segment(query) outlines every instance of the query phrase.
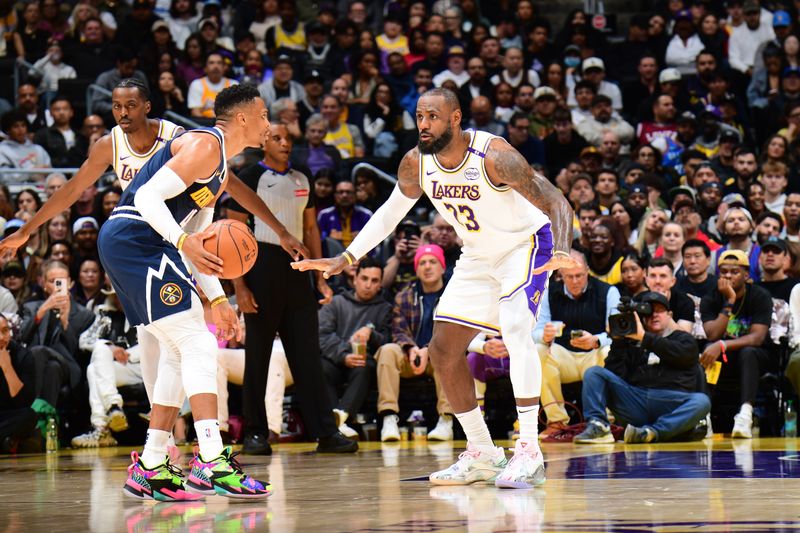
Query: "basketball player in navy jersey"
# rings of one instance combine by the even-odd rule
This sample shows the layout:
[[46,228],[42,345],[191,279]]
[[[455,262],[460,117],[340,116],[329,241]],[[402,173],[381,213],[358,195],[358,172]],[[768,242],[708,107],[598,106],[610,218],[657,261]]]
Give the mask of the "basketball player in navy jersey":
[[[428,353],[437,372],[441,373],[444,390],[468,439],[467,449],[451,467],[430,475],[431,484],[460,485],[492,480],[500,488],[529,488],[545,482],[545,469],[538,443],[537,427],[542,368],[531,335],[550,271],[575,265],[570,255],[573,212],[562,193],[544,177],[534,172],[523,157],[503,139],[483,131],[461,131],[462,116],[457,95],[446,89],[437,88],[424,93],[417,104],[416,119],[419,135],[418,146],[407,153],[400,164],[397,185],[389,199],[374,215],[343,254],[335,258],[302,261],[293,264],[298,270],[321,269],[326,277],[339,273],[381,243],[425,192],[441,215],[455,228],[465,247],[435,312],[435,326]],[[510,462],[501,447],[495,447],[476,401],[472,379],[465,357],[468,345],[480,330],[502,337],[509,351],[511,379],[516,399],[521,434]]]
[[134,178],[100,232],[98,243],[100,256],[130,323],[144,325],[146,331],[158,339],[163,351],[153,392],[153,403],[176,416],[180,403],[174,403],[174,389],[184,390],[191,404],[199,446],[187,484],[175,474],[166,451],[167,439],[175,417],[152,416],[143,454],[132,453],[133,462],[124,490],[129,496],[162,500],[190,499],[188,492],[237,498],[261,498],[270,495],[271,486],[245,475],[228,447],[224,449],[217,419],[216,340],[206,327],[202,307],[189,270],[190,266],[199,287],[211,302],[212,317],[220,338],[230,339],[240,337],[238,317],[228,301],[216,275],[221,273],[222,260],[204,249],[203,241],[214,234],[208,227],[212,220],[215,202],[228,183],[227,160],[247,147],[260,147],[269,129],[266,108],[255,87],[237,85],[220,92],[215,101],[216,127],[189,131],[167,143],[163,149],[153,155]]

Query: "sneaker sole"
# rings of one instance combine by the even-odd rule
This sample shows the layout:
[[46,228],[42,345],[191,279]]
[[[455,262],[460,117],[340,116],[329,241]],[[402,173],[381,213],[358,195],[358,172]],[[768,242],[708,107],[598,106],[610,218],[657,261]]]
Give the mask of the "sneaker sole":
[[529,489],[541,486],[546,482],[546,477],[540,481],[531,484],[526,482],[518,481],[505,480],[497,479],[495,482],[495,486],[498,488],[513,489]]
[[437,441],[441,442],[446,441],[450,441],[454,440],[452,435],[448,436],[443,436],[433,435],[429,434],[427,437],[427,440],[432,441]]
[[596,439],[574,439],[573,442],[577,444],[612,444],[616,442],[612,434]]
[[231,492],[219,486],[215,486],[215,494],[224,497],[232,499],[244,500],[261,499],[266,499],[272,494],[272,490],[261,494],[246,494]]
[[389,437],[381,438],[381,442],[396,442],[400,440],[400,438],[399,436],[395,437],[396,436],[391,436]]
[[124,415],[117,415],[110,418],[108,422],[108,427],[111,431],[115,433],[127,430],[129,426],[127,419]]
[[503,470],[499,470],[489,477],[475,477],[474,479],[466,478],[462,480],[460,479],[441,479],[429,477],[429,482],[434,485],[439,486],[463,486],[478,483],[485,483],[489,484],[495,482],[497,477]]
[[731,437],[731,438],[740,439],[752,439],[752,434],[750,435],[746,435],[748,434],[738,431],[732,432]]
[[189,492],[206,496],[212,496],[218,493],[214,489],[213,485],[209,487],[199,485],[193,481],[192,482],[191,477],[185,482],[186,490]]

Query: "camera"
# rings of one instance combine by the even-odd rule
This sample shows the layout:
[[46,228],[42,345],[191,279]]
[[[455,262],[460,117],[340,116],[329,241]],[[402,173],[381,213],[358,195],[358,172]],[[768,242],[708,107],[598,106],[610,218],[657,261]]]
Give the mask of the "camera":
[[618,306],[618,313],[609,316],[608,320],[609,326],[609,332],[612,338],[621,338],[636,332],[637,328],[634,313],[644,316],[648,316],[652,314],[652,305],[649,303],[643,303],[637,302],[628,296],[620,297],[620,302]]
[[421,235],[421,229],[419,225],[410,220],[406,220],[401,223],[397,228],[397,234],[402,233],[405,240],[410,240],[413,236],[420,237]]

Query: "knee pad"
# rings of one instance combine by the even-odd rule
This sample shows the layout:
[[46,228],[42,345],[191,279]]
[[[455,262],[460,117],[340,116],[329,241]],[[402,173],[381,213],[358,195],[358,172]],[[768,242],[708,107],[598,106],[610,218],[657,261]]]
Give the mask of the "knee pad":
[[181,359],[179,354],[170,349],[165,349],[163,356],[158,359],[157,367],[148,369],[152,380],[149,386],[144,374],[144,353],[142,357],[143,380],[150,396],[151,403],[169,407],[181,408],[185,396],[182,382]]
[[145,327],[140,325],[137,329],[138,346],[140,347],[140,362],[142,374],[142,379],[146,389],[149,400],[153,403],[153,395],[154,387],[158,373],[161,349],[158,339],[150,332]]
[[181,354],[184,391],[190,398],[197,394],[217,394],[217,369],[218,365],[217,356],[218,347],[214,336],[209,330],[185,336],[181,341],[179,349]]

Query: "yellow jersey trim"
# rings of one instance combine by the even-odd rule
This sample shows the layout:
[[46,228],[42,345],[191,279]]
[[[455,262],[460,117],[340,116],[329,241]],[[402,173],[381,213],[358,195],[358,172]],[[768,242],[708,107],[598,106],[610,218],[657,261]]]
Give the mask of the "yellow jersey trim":
[[[469,159],[471,155],[471,151],[467,150],[464,158],[460,164],[456,168],[452,169],[448,169],[442,166],[438,161],[435,154],[432,155],[432,159],[439,170],[445,173],[452,174],[459,172],[466,164]],[[477,137],[477,132],[473,130],[468,130],[471,136],[471,140],[469,144],[469,148],[472,148],[475,140]]]
[[138,158],[149,158],[158,148],[160,142],[164,139],[163,135],[164,125],[164,121],[158,118],[159,122],[159,130],[156,139],[154,143],[148,151],[144,154],[140,154],[133,150],[128,143],[127,136],[120,130],[123,136],[126,148],[131,155]]
[[[512,189],[508,186],[499,187],[492,183],[489,178],[488,173],[486,169],[485,164],[486,156],[481,159],[481,166],[483,173],[484,178],[488,185],[494,190],[498,192],[506,192]],[[491,136],[486,142],[483,148],[483,153],[487,155],[488,148],[491,141],[495,139],[501,137]]]

